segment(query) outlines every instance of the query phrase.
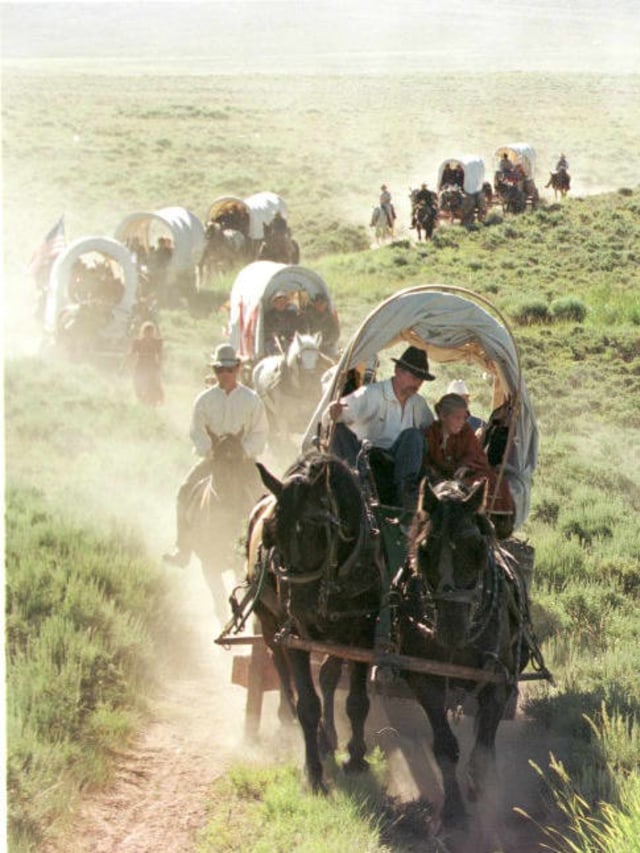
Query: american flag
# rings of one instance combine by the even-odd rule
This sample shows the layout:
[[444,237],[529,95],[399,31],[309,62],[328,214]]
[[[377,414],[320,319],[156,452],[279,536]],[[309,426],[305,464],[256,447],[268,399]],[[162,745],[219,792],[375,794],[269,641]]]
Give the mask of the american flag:
[[28,271],[36,281],[44,279],[48,281],[48,275],[51,267],[55,259],[63,250],[66,244],[64,220],[64,216],[62,216],[46,235],[42,243],[34,252],[28,267]]

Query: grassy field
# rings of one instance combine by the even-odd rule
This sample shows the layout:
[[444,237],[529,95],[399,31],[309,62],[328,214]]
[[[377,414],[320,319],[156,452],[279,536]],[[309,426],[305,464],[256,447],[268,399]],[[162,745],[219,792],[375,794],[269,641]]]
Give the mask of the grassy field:
[[[203,216],[216,195],[272,189],[286,198],[305,262],[324,277],[335,296],[347,336],[378,300],[411,283],[441,282],[468,287],[493,300],[513,326],[541,429],[541,454],[526,535],[537,548],[533,593],[535,625],[558,686],[528,690],[526,711],[536,722],[567,738],[562,768],[545,767],[573,820],[580,803],[610,802],[615,826],[626,809],[637,824],[637,790],[628,784],[640,767],[637,658],[640,540],[636,520],[640,505],[640,297],[637,248],[640,230],[639,78],[578,75],[445,75],[430,77],[131,76],[113,70],[100,74],[7,68],[3,76],[3,202],[7,520],[7,622],[10,827],[15,845],[37,845],[53,831],[67,794],[105,783],[116,745],[132,731],[158,675],[152,662],[170,624],[169,640],[183,630],[180,613],[167,616],[170,590],[156,563],[173,523],[173,492],[190,460],[186,432],[192,399],[201,387],[205,356],[222,337],[225,310],[198,319],[179,309],[164,312],[160,321],[167,348],[167,406],[153,413],[135,406],[128,375],[37,358],[38,330],[31,316],[33,289],[23,270],[44,233],[64,211],[69,238],[111,232],[128,213],[178,203]],[[433,183],[440,159],[463,149],[478,151],[489,165],[494,148],[515,138],[527,139],[538,149],[541,178],[561,148],[570,158],[575,191],[562,206],[548,199],[539,211],[517,219],[496,217],[478,229],[440,228],[431,244],[415,247],[406,240],[377,251],[353,251],[357,228],[365,229],[381,180],[391,184],[405,229],[408,223],[407,189],[423,179]],[[226,792],[215,791],[214,808],[220,815],[245,787],[239,770]],[[479,413],[487,414],[488,392],[471,373]],[[453,375],[443,367],[428,394],[436,397]],[[276,773],[259,783],[267,794],[280,780]],[[278,812],[283,802],[270,794],[265,809]],[[231,275],[214,285],[224,295],[231,285]],[[89,744],[95,763],[77,760]],[[312,831],[298,821],[294,832]]]

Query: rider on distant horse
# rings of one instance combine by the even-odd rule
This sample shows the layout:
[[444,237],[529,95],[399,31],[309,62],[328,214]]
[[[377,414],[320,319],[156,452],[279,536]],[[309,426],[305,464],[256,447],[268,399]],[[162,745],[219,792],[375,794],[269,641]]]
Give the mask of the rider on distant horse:
[[289,234],[289,227],[286,219],[279,210],[275,212],[270,228],[272,234],[279,236]]
[[392,198],[391,193],[388,191],[386,183],[381,186],[381,191],[379,199],[379,204],[387,219],[387,222],[392,235],[394,231],[394,223],[396,218],[396,214],[392,202]]
[[431,206],[437,208],[438,201],[436,193],[431,192],[427,187],[427,183],[422,183],[420,189],[416,191],[412,198],[412,216],[411,229],[415,228],[417,223],[417,213],[419,208]]
[[265,449],[268,427],[265,408],[259,396],[252,390],[238,382],[240,362],[233,347],[227,344],[220,344],[216,349],[209,362],[215,371],[216,384],[199,394],[194,403],[190,436],[194,445],[194,452],[202,458],[191,469],[180,487],[177,498],[177,536],[175,552],[164,555],[163,559],[172,565],[184,567],[188,564],[192,549],[187,513],[190,496],[196,484],[211,474],[213,454],[211,441],[229,435],[238,436],[242,448],[237,470],[238,478],[249,480],[257,476],[254,467],[255,458]]

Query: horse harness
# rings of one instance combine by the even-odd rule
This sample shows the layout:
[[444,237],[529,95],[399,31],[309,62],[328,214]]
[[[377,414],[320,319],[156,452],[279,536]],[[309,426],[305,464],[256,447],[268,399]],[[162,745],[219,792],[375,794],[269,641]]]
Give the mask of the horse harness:
[[[361,507],[357,534],[349,535],[340,519],[336,497],[330,483],[330,471],[328,465],[324,470],[320,470],[314,483],[322,476],[326,477],[327,504],[319,508],[302,514],[296,523],[296,534],[293,538],[290,563],[290,568],[281,564],[279,554],[275,548],[270,555],[278,586],[279,598],[285,601],[289,617],[293,618],[290,609],[291,596],[294,588],[314,583],[321,583],[318,598],[318,614],[321,619],[331,622],[377,615],[379,606],[366,603],[349,608],[335,607],[335,601],[353,601],[378,586],[381,575],[370,573],[370,567],[375,564],[381,572],[378,548],[379,541],[364,500]],[[300,562],[301,554],[300,544],[305,530],[310,526],[320,527],[324,532],[324,541],[328,544],[320,565],[311,571],[290,571]],[[340,556],[340,545],[349,543],[348,554]]]

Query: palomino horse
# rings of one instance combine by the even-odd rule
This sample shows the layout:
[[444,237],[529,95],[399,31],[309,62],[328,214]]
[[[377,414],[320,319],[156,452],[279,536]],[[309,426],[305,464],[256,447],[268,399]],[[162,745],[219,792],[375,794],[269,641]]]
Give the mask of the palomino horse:
[[393,229],[386,211],[379,205],[374,207],[371,216],[370,225],[374,230],[376,242],[380,245],[393,237]]
[[192,546],[201,563],[204,576],[213,597],[217,616],[221,624],[225,624],[229,616],[227,596],[222,577],[223,570],[232,566],[234,541],[240,535],[242,522],[248,515],[259,494],[259,483],[253,463],[246,459],[241,442],[241,434],[235,435],[228,434],[218,437],[210,433],[212,445],[211,473],[196,484],[189,497],[187,516]]
[[559,193],[562,199],[564,198],[570,189],[570,177],[566,169],[560,169],[550,173],[550,177],[548,182],[545,186],[545,188],[552,187],[554,191],[554,197],[557,199]]
[[320,350],[322,335],[296,332],[285,353],[266,357],[257,363],[253,370],[252,379],[253,386],[265,404],[269,423],[270,444],[275,448],[288,440],[290,433],[303,431],[321,394],[321,377],[333,361]]
[[[485,671],[489,680],[482,682],[449,678],[449,684],[476,691],[475,739],[468,765],[469,798],[477,798],[490,789],[495,766],[495,741],[497,729],[508,702],[517,689],[517,678],[530,658],[545,677],[549,677],[530,625],[526,587],[509,554],[497,547],[492,526],[483,513],[485,486],[478,482],[469,491],[456,482],[443,482],[434,488],[424,483],[410,544],[410,559],[397,586],[397,643],[403,654]],[[460,750],[447,718],[447,679],[406,670],[402,673],[429,719],[433,734],[433,751],[442,773],[444,792],[443,818],[448,823],[466,822],[465,806],[455,774]]]
[[[319,745],[335,750],[336,736],[333,720],[323,721],[321,704],[313,684],[309,651],[280,646],[276,639],[291,634],[312,640],[366,648],[373,647],[377,614],[380,608],[382,584],[378,545],[357,476],[340,460],[328,454],[313,452],[292,465],[281,482],[258,463],[262,480],[273,496],[262,500],[252,516],[248,545],[248,575],[259,590],[255,606],[265,641],[272,653],[286,692],[294,699],[287,685],[291,671],[297,696],[297,713],[304,736],[307,775],[313,791],[325,791]],[[367,692],[368,663],[352,662],[346,708],[352,729],[346,772],[366,771],[364,724],[370,707]]]

